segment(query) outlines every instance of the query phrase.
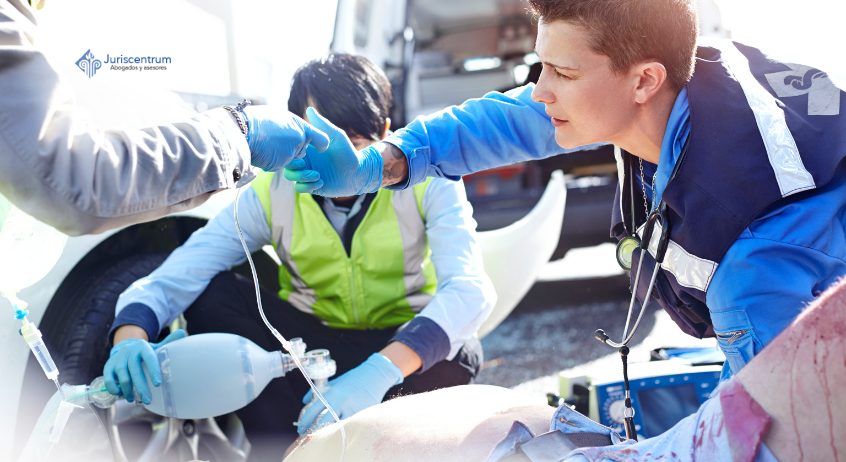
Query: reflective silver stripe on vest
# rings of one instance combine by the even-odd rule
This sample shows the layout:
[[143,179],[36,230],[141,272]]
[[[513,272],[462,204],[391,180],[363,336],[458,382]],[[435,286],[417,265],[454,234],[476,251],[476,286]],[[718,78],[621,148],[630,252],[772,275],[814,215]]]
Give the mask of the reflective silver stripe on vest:
[[[680,245],[670,239],[664,260],[661,264],[661,268],[671,273],[680,285],[706,292],[718,266],[716,262],[698,257],[688,252]],[[650,254],[655,257],[662,229],[661,224],[657,222],[648,248]],[[638,235],[642,237],[643,233],[643,225],[638,231]]]
[[815,188],[813,177],[805,168],[795,141],[787,125],[784,112],[777,104],[776,100],[755,78],[750,69],[748,59],[729,41],[720,39],[718,48],[722,53],[723,61],[740,84],[754,115],[768,155],[769,161],[783,197],[799,192]]
[[423,270],[423,263],[428,247],[425,243],[426,236],[424,223],[419,210],[413,188],[406,189],[393,192],[393,205],[397,218],[403,245],[404,273],[403,278],[407,296],[407,300],[414,311],[421,311],[431,300],[433,296],[419,292],[426,284],[426,279]]
[[295,200],[294,182],[286,181],[282,175],[276,174],[270,186],[271,216],[271,229],[273,241],[276,245],[276,250],[281,262],[286,266],[291,276],[292,286],[296,289],[289,294],[288,302],[298,309],[307,313],[313,313],[312,305],[317,301],[314,290],[308,287],[302,279],[294,261],[290,258],[292,241]]

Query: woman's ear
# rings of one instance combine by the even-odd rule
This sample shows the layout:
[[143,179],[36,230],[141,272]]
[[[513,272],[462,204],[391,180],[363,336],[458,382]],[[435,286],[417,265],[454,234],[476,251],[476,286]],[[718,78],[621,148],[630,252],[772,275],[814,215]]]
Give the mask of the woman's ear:
[[667,78],[667,71],[664,65],[658,62],[651,61],[639,64],[635,68],[637,83],[635,90],[635,101],[640,104],[644,104],[650,100],[665,86]]

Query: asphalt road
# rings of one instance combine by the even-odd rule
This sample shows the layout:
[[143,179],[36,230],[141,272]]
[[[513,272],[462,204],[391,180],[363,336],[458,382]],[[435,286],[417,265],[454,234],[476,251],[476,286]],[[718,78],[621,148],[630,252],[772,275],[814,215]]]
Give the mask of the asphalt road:
[[[576,261],[564,262],[555,270],[565,278],[557,280],[547,274],[545,280],[537,283],[507,319],[482,340],[485,359],[476,383],[499,385],[524,391],[543,397],[546,392],[558,392],[558,373],[564,371],[578,375],[621,368],[619,356],[616,351],[596,340],[592,334],[598,328],[603,328],[613,338],[620,338],[624,324],[630,296],[627,277],[616,270],[583,266],[589,261],[608,261],[608,248],[595,248],[586,252]],[[714,340],[699,340],[683,334],[660,308],[650,305],[632,342],[630,362],[648,361],[650,350],[661,347],[704,346],[715,346]],[[574,277],[574,268],[592,277],[580,278]]]
[[[624,323],[627,306],[625,281],[622,276],[609,278],[537,283],[523,301],[507,319],[482,340],[485,360],[477,382],[511,387],[594,360],[613,352],[610,348],[599,342],[592,335],[599,326],[611,332],[621,329]],[[644,332],[651,330],[655,316],[647,315],[643,321],[638,333],[638,341],[642,339]]]

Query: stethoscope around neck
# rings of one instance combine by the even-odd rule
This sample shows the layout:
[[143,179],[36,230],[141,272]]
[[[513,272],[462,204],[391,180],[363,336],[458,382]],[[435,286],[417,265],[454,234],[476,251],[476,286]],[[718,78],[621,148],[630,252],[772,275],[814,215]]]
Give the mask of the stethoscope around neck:
[[[669,242],[669,234],[670,226],[666,216],[666,205],[662,200],[657,209],[650,213],[644,226],[642,238],[639,242],[635,236],[628,236],[618,243],[618,255],[621,251],[633,253],[635,248],[639,248],[641,251],[637,266],[625,325],[621,341],[617,342],[610,339],[603,329],[597,329],[594,334],[597,339],[607,345],[618,349],[626,346],[635,334],[644,315],[646,306],[652,294],[657,276],[665,257]],[[643,261],[651,242],[655,227],[659,222],[661,226],[655,253],[655,263],[643,302],[637,318],[630,332],[629,328],[634,310]]]
[[[621,267],[627,271],[631,270],[634,252],[638,247],[641,251],[632,288],[632,293],[628,309],[626,321],[621,341],[617,342],[610,339],[603,329],[597,329],[594,334],[595,338],[609,346],[616,349],[626,348],[636,332],[643,317],[647,305],[652,294],[657,276],[665,257],[669,244],[670,224],[667,218],[667,205],[662,196],[658,204],[647,216],[643,228],[642,238],[638,239],[635,223],[635,185],[632,156],[627,161],[629,197],[631,210],[630,215],[632,221],[630,235],[625,237],[618,242],[616,250],[616,258]],[[651,243],[655,228],[660,223],[660,232],[655,249],[655,264],[648,287],[637,318],[630,332],[629,329],[636,301],[643,262]],[[668,183],[675,178],[686,157],[690,138],[688,137],[673,168]]]
[[[610,339],[603,329],[597,329],[594,335],[598,340],[618,350],[621,356],[623,368],[623,377],[625,398],[624,403],[624,426],[626,438],[637,441],[637,435],[634,420],[634,409],[632,405],[627,366],[627,357],[629,353],[628,343],[636,332],[642,319],[653,290],[658,273],[667,251],[669,240],[669,223],[666,217],[666,204],[662,201],[656,210],[649,215],[644,226],[642,239],[638,246],[641,250],[634,281],[633,289],[621,342],[616,342]],[[643,260],[650,245],[655,228],[659,222],[661,226],[655,254],[655,262],[648,288],[636,320],[630,332],[629,327],[634,309]],[[634,247],[630,250],[633,254]],[[629,236],[636,240],[635,236]]]
[[[666,213],[666,204],[662,198],[657,206],[647,217],[643,227],[642,239],[638,239],[634,222],[634,175],[629,168],[629,182],[631,205],[632,228],[631,235],[625,237],[617,245],[617,259],[623,269],[630,270],[635,249],[639,248],[641,252],[638,261],[626,321],[620,342],[612,341],[603,329],[597,329],[594,334],[596,339],[613,348],[618,349],[622,359],[625,398],[624,419],[624,429],[628,439],[637,440],[637,436],[633,418],[634,414],[631,398],[627,366],[627,358],[629,351],[627,344],[631,341],[641,322],[654,288],[657,276],[666,255],[669,243],[670,226]],[[636,301],[643,262],[651,244],[655,228],[660,223],[660,232],[655,250],[655,263],[647,289],[637,317],[631,330],[629,331]],[[675,177],[677,171],[687,150],[686,144],[673,170],[671,178]]]

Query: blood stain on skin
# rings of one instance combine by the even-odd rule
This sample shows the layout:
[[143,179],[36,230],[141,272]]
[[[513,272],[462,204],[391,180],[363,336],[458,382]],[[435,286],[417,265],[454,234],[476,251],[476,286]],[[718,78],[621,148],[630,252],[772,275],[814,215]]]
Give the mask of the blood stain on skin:
[[729,416],[729,419],[722,419],[727,428],[727,436],[733,460],[751,462],[755,457],[758,448],[771,423],[770,417],[763,409],[748,393],[739,381],[733,381],[726,384],[721,391],[719,397],[723,416]]

